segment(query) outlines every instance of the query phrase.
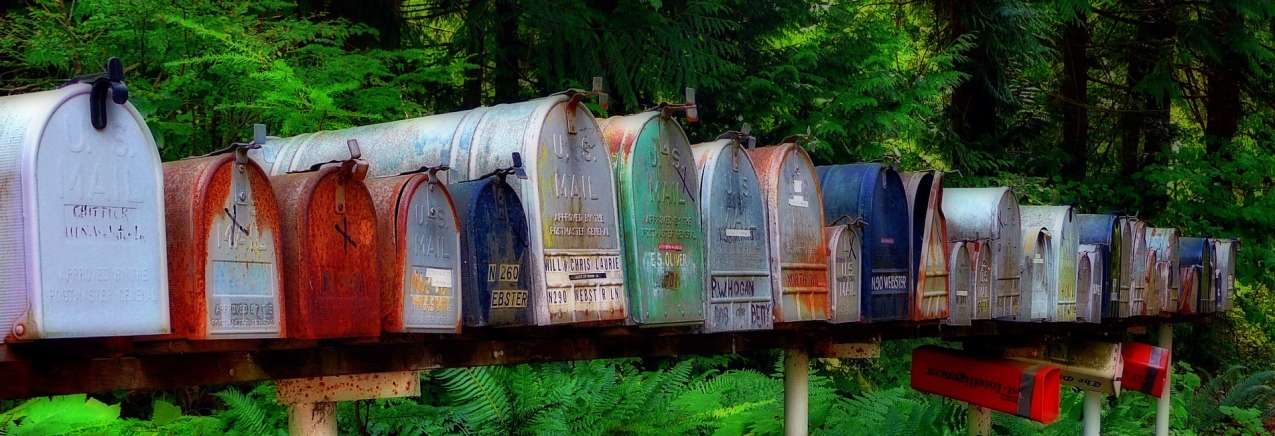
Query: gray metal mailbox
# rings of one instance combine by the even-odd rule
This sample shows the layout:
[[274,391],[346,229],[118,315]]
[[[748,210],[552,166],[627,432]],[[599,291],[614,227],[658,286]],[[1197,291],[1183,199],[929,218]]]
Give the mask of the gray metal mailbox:
[[112,58],[110,78],[100,78],[92,84],[75,83],[56,90],[0,98],[0,343],[7,334],[20,340],[47,338],[152,335],[170,333],[163,179],[157,146],[141,114],[128,102],[119,61]]
[[805,150],[795,143],[786,141],[780,145],[747,150],[757,168],[762,192],[767,206],[772,288],[776,300],[775,323],[828,319],[829,314],[828,279],[828,252],[823,232],[824,222],[824,210],[820,185],[813,164]]
[[974,255],[965,242],[950,243],[949,258],[949,299],[950,303],[949,316],[945,323],[950,325],[963,326],[971,325],[974,314],[973,299],[973,289],[975,282]]
[[1076,321],[1094,323],[1100,323],[1102,319],[1103,290],[1104,286],[1103,280],[1106,264],[1101,246],[1093,244],[1080,244],[1078,248],[1077,273],[1077,302]]
[[1117,224],[1120,229],[1120,245],[1118,294],[1116,298],[1119,309],[1117,313],[1119,317],[1141,316],[1145,314],[1147,277],[1146,264],[1147,255],[1145,233],[1145,223],[1132,216],[1122,216],[1117,219]]
[[[987,264],[991,277],[991,293],[987,305],[990,318],[1011,320],[1019,316],[1022,268],[1022,234],[1019,207],[1012,189],[1005,187],[989,188],[951,188],[944,190],[943,211],[946,217],[949,242],[981,242],[980,249],[986,247]],[[975,319],[983,319],[982,298],[976,284],[975,299]],[[978,260],[978,266],[983,267],[982,260]]]
[[1052,236],[1048,230],[1042,227],[1030,226],[1023,229],[1023,243],[1021,292],[1022,300],[1018,321],[1047,321],[1049,309],[1052,305],[1050,295],[1056,287],[1055,276],[1052,266],[1056,263],[1052,242]]
[[907,196],[910,221],[912,270],[915,282],[915,300],[912,305],[911,320],[944,319],[949,318],[949,260],[946,218],[942,213],[943,175],[942,171],[929,170],[900,173]]
[[1053,253],[1052,263],[1047,266],[1052,281],[1055,285],[1048,290],[1049,296],[1046,319],[1051,322],[1075,322],[1077,317],[1077,285],[1076,263],[1078,259],[1079,235],[1075,220],[1075,215],[1071,206],[1021,206],[1023,227],[1037,227],[1046,229],[1049,233]]
[[1235,268],[1240,246],[1239,241],[1234,239],[1210,239],[1210,254],[1212,258],[1213,287],[1217,297],[1216,312],[1226,312],[1233,308],[1235,293]]
[[829,275],[831,322],[857,322],[861,320],[860,299],[862,272],[862,245],[857,224],[842,224],[823,228],[830,252],[829,261]]
[[699,171],[700,183],[699,202],[705,246],[705,287],[707,293],[704,331],[710,332],[772,329],[774,320],[774,310],[766,204],[756,171],[743,146],[754,140],[745,131],[724,133],[715,141],[695,145],[692,150]]
[[528,179],[511,182],[527,212],[530,245],[529,275],[538,324],[583,323],[623,323],[628,315],[614,177],[610,159],[597,122],[581,99],[594,93],[573,90],[540,99],[332,132],[321,132],[271,141],[258,153],[275,175],[345,154],[344,140],[353,138],[365,145],[364,152],[371,164],[370,176],[396,174],[425,166],[449,165],[449,178],[466,181],[512,165],[512,152],[522,153]]
[[1179,241],[1179,265],[1181,277],[1180,281],[1182,292],[1180,313],[1208,313],[1216,311],[1216,292],[1212,285],[1212,265],[1209,239],[1200,237],[1181,237]]
[[1158,302],[1157,312],[1165,314],[1178,312],[1180,305],[1180,294],[1181,288],[1178,264],[1179,260],[1179,239],[1177,230],[1173,228],[1147,228],[1147,242],[1148,248],[1151,253],[1148,259],[1149,280],[1150,288],[1148,292],[1156,295]]
[[1080,230],[1080,243],[1096,247],[1099,254],[1099,261],[1093,274],[1100,275],[1099,280],[1102,285],[1102,294],[1100,303],[1100,318],[1117,317],[1119,313],[1119,292],[1121,248],[1121,230],[1115,215],[1099,214],[1079,214],[1077,220]]

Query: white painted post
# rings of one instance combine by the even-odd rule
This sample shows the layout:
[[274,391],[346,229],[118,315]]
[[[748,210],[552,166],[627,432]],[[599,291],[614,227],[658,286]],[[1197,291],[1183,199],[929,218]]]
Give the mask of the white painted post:
[[809,355],[805,350],[797,349],[786,349],[784,363],[784,393],[785,407],[784,430],[785,436],[807,436],[809,431],[808,426],[808,383]]
[[991,420],[992,413],[991,409],[972,404],[968,404],[969,410],[969,420],[968,424],[970,436],[992,436],[992,418]]
[[1100,436],[1101,432],[1101,408],[1102,394],[1096,391],[1084,390],[1083,405],[1083,436]]
[[1160,325],[1159,330],[1159,346],[1169,351],[1169,361],[1166,370],[1166,375],[1167,381],[1162,396],[1158,399],[1156,412],[1155,433],[1156,436],[1169,436],[1169,425],[1171,410],[1172,363],[1173,351],[1172,353],[1173,333],[1172,324],[1165,323]]
[[288,433],[292,436],[338,436],[336,409],[336,402],[313,402],[309,403],[297,403],[288,405]]

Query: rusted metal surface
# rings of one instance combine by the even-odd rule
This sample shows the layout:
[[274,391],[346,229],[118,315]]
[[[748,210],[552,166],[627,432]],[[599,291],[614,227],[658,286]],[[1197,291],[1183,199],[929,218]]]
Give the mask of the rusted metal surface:
[[[145,122],[131,103],[100,102],[102,128],[97,128],[91,118],[90,85],[81,83],[54,90],[0,98],[0,340],[27,339],[169,334],[170,328],[161,165],[155,142]],[[108,90],[102,97],[120,98]]]
[[704,323],[705,318],[704,243],[701,220],[699,172],[688,140],[681,126],[668,110],[657,109],[633,115],[608,118],[600,122],[614,168],[623,240],[626,284],[631,321],[645,325]]
[[767,217],[766,203],[753,162],[742,146],[750,139],[745,132],[728,132],[715,141],[696,145],[692,149],[700,174],[700,208],[704,240],[707,298],[704,331],[711,332],[772,329],[774,320],[774,303],[772,291],[770,248],[766,221]]
[[276,399],[280,404],[295,404],[325,402],[352,401],[385,398],[409,397],[420,396],[420,371],[395,371],[378,373],[287,379],[283,379],[275,381]]
[[1077,302],[1076,321],[1094,323],[1100,323],[1102,319],[1103,289],[1103,273],[1106,263],[1102,255],[1102,250],[1099,245],[1091,244],[1079,244],[1078,249],[1077,272]]
[[581,100],[591,94],[574,90],[540,99],[333,132],[324,132],[270,141],[259,153],[275,174],[344,156],[343,140],[353,137],[365,145],[371,176],[396,174],[426,166],[445,164],[452,168],[444,179],[469,180],[512,165],[511,152],[519,152],[525,160],[528,179],[511,183],[527,212],[531,256],[528,263],[537,324],[584,323],[623,323],[628,314],[613,171],[597,121]]
[[529,291],[528,264],[528,230],[525,212],[513,188],[506,182],[504,174],[450,185],[450,190],[460,218],[461,236],[461,261],[464,316],[466,326],[509,326],[534,324],[531,300],[537,297]]
[[1148,267],[1150,275],[1150,288],[1148,292],[1156,295],[1159,303],[1157,307],[1157,314],[1166,314],[1178,311],[1180,307],[1181,289],[1178,261],[1179,257],[1179,239],[1177,229],[1173,228],[1147,228],[1147,243],[1148,249],[1151,253],[1148,258]]
[[339,165],[325,165],[313,171],[275,176],[271,179],[280,207],[284,263],[283,285],[289,336],[301,339],[378,336],[380,332],[381,297],[377,248],[377,224],[375,206],[354,160],[348,160]]
[[1213,278],[1212,288],[1216,290],[1216,312],[1226,312],[1233,308],[1235,293],[1235,264],[1238,259],[1238,255],[1240,244],[1238,240],[1232,239],[1210,239],[1210,252],[1213,262],[1212,268]]
[[949,290],[949,257],[946,219],[942,212],[943,172],[934,170],[907,172],[901,174],[907,196],[910,219],[912,269],[915,281],[915,300],[912,305],[911,319],[916,320],[949,318],[950,299]]
[[1018,321],[1048,321],[1048,311],[1051,305],[1050,293],[1056,288],[1055,276],[1051,267],[1056,261],[1050,232],[1043,227],[1025,226],[1023,230],[1022,243],[1023,250],[1022,265],[1022,302]]
[[1076,322],[1078,298],[1077,265],[1079,246],[1079,235],[1072,206],[1022,206],[1020,209],[1024,227],[1037,227],[1046,229],[1049,233],[1053,253],[1052,262],[1047,266],[1053,285],[1048,289],[1049,295],[1046,320],[1053,322]]
[[1211,247],[1207,238],[1191,237],[1180,237],[1179,242],[1179,252],[1180,284],[1181,292],[1179,313],[1189,314],[1194,313],[1210,313],[1216,311],[1216,292],[1212,285],[1212,263]]
[[218,339],[286,336],[285,311],[280,281],[283,274],[282,245],[279,223],[280,215],[274,192],[264,171],[244,154],[245,148],[235,147],[225,154],[182,160],[164,164],[169,280],[174,335],[192,339]]
[[1120,344],[1100,341],[1073,341],[1047,345],[1039,357],[1009,357],[1015,360],[1055,365],[1061,368],[1061,381],[1063,385],[1076,387],[1087,390],[1118,396],[1121,391],[1121,378],[1123,370],[1123,362]]
[[824,214],[821,189],[815,174],[815,169],[806,151],[794,142],[747,150],[756,167],[762,192],[767,206],[767,230],[769,241],[772,288],[776,303],[774,311],[776,323],[813,320],[826,320],[829,314],[828,251],[823,234]]
[[[944,190],[943,211],[946,217],[949,242],[981,242],[980,249],[986,248],[992,282],[991,295],[988,304],[991,318],[1002,319],[1013,319],[1020,314],[1020,280],[1022,273],[1022,236],[1020,214],[1016,197],[1009,187],[992,188],[951,188]],[[982,295],[975,291],[975,319],[984,319]]]
[[834,322],[857,322],[861,320],[861,281],[863,277],[862,268],[862,243],[860,239],[858,225],[840,225],[824,227],[824,234],[830,251],[829,264],[830,307],[831,311],[829,321]]
[[1123,232],[1118,223],[1117,216],[1105,214],[1079,214],[1077,220],[1080,230],[1080,244],[1096,245],[1101,261],[1094,273],[1100,275],[1099,280],[1102,284],[1102,296],[1100,305],[1102,318],[1119,317],[1119,285],[1122,274],[1120,266],[1123,251],[1121,241]]
[[460,229],[455,207],[437,168],[424,172],[371,179],[365,183],[376,208],[378,249],[381,286],[381,324],[384,331],[393,332],[458,333],[461,327],[461,310],[464,291],[460,275]]
[[820,167],[816,169],[821,185],[826,184],[829,188],[823,197],[825,216],[830,224],[842,218],[862,223],[861,234],[863,266],[861,270],[861,311],[864,321],[878,321],[907,319],[915,302],[915,282],[911,277],[911,250],[907,195],[898,173],[888,166],[877,164],[852,164]]
[[949,295],[950,303],[949,316],[945,324],[957,326],[967,326],[971,324],[974,315],[973,296],[975,269],[974,258],[966,242],[950,243],[949,260]]
[[1147,254],[1145,234],[1145,223],[1132,216],[1122,216],[1117,219],[1117,224],[1120,228],[1120,246],[1118,294],[1116,298],[1119,309],[1116,313],[1121,317],[1139,316],[1145,315],[1148,301],[1146,294],[1148,276],[1146,267]]

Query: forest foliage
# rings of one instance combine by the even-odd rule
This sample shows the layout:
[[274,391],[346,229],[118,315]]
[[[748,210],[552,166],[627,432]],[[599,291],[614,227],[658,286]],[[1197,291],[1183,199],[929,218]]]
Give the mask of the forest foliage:
[[[613,105],[599,116],[630,113],[681,96],[683,87],[697,88],[702,122],[686,126],[695,143],[748,122],[767,144],[792,134],[811,133],[809,148],[820,163],[889,161],[904,169],[936,168],[948,171],[951,186],[1013,185],[1024,204],[1073,204],[1085,213],[1121,211],[1194,235],[1242,238],[1236,309],[1206,325],[1178,325],[1175,355],[1205,379],[1196,392],[1216,383],[1240,383],[1273,368],[1275,358],[1275,205],[1269,193],[1275,178],[1275,2],[1260,0],[381,0],[354,2],[327,0],[0,0],[0,96],[49,89],[74,76],[99,72],[110,55],[123,59],[133,102],[145,116],[166,160],[204,153],[250,136],[251,124],[265,122],[279,136],[360,125],[534,98],[603,77]],[[690,426],[773,412],[778,405],[726,392],[725,383],[774,383],[773,370],[753,361],[754,373],[701,367],[674,392],[648,392],[644,379],[676,376],[672,370],[624,361],[471,370],[471,382],[520,383],[530,376],[568,379],[536,398],[511,397],[502,413],[511,429],[596,407],[585,393],[605,402],[639,396],[685,414],[676,418]],[[911,392],[897,381],[823,400],[832,411],[865,394],[884,404],[908,400],[910,405],[885,411],[961,423],[949,404]],[[483,408],[394,400],[360,404],[364,424],[403,410],[435,410],[439,426],[458,429]],[[1220,407],[1206,418],[1242,429],[1244,422],[1269,422],[1267,378],[1243,386],[1267,402]],[[218,394],[216,404],[241,411],[269,396],[267,386]],[[221,414],[219,420],[183,418],[146,426],[201,425],[232,429],[245,420]],[[432,385],[464,401],[457,371],[429,375]],[[81,399],[86,416],[109,420],[112,408]],[[710,413],[687,404],[688,391],[719,407]],[[620,403],[597,418],[626,422]],[[1145,413],[1123,399],[1109,413]],[[49,405],[36,402],[21,407],[29,420]],[[644,405],[632,413],[657,413]]]

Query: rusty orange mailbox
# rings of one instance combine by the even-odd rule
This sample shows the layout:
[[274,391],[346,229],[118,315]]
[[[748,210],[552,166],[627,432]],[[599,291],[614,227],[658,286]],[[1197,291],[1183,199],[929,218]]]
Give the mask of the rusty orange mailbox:
[[381,327],[387,332],[443,333],[459,333],[461,325],[460,235],[458,218],[452,199],[438,173],[448,167],[440,166],[370,180],[366,184],[376,206],[378,251],[381,286]]
[[279,209],[268,177],[258,165],[247,157],[247,150],[265,142],[265,125],[256,125],[256,139],[251,144],[237,144],[206,156],[164,164],[164,174],[171,320],[175,335],[192,339],[219,339],[265,337],[282,337],[286,334],[283,298],[281,293],[282,259]]
[[913,350],[911,373],[911,385],[913,389],[938,395],[1049,424],[1058,418],[1060,407],[1061,368],[1056,366],[1022,362],[999,358],[979,356],[962,351],[927,345]]
[[786,139],[783,144],[749,150],[749,154],[756,167],[761,187],[767,206],[767,224],[770,251],[772,290],[775,296],[775,323],[827,319],[829,314],[828,251],[823,231],[824,223],[822,197],[814,166],[805,149]]
[[351,159],[317,164],[307,170],[272,177],[271,181],[280,205],[284,255],[283,285],[289,336],[304,339],[378,336],[380,331],[380,287],[377,262],[377,220],[372,199],[363,181],[367,171],[367,163],[361,160],[357,142],[351,140],[349,144]]

